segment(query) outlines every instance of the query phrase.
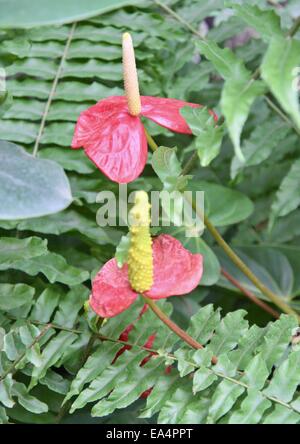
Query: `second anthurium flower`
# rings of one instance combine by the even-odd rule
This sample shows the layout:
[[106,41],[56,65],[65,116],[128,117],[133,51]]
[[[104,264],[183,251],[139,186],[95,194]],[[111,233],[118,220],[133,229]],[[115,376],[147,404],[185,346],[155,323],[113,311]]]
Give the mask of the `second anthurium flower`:
[[[86,154],[105,175],[113,181],[120,183],[129,183],[138,177],[144,169],[147,159],[147,140],[145,131],[140,118],[142,116],[150,119],[159,125],[178,133],[192,134],[191,130],[179,111],[183,106],[199,107],[200,105],[169,98],[160,98],[148,96],[140,96],[133,46],[131,36],[127,32],[123,36],[123,61],[125,96],[114,96],[101,100],[95,105],[81,113],[76,125],[71,148],[84,148]],[[210,113],[217,119],[211,110]]]
[[186,250],[179,241],[171,236],[162,234],[152,240],[150,233],[150,207],[147,194],[143,191],[136,192],[135,203],[129,215],[130,227],[130,247],[127,262],[120,269],[115,258],[108,261],[99,271],[92,284],[92,293],[90,299],[91,308],[100,316],[106,318],[115,316],[127,309],[136,299],[140,293],[152,299],[159,299],[177,295],[183,295],[189,293],[198,285],[203,273],[203,258],[201,254],[193,254]]

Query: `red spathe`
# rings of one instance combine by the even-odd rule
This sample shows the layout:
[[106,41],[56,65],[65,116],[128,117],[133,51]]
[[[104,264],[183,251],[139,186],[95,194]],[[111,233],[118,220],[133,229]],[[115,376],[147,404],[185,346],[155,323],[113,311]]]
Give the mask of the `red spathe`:
[[[120,183],[128,183],[136,179],[144,169],[147,159],[147,142],[145,132],[140,118],[129,114],[126,96],[113,96],[100,101],[81,113],[77,122],[72,142],[72,148],[84,148],[86,154],[105,175],[113,181]],[[142,106],[141,115],[172,131],[187,134],[192,134],[191,130],[180,113],[180,109],[185,106],[199,107],[199,105],[175,99],[141,96],[141,102]],[[216,116],[213,112],[209,111],[213,116],[217,120]]]
[[[150,290],[144,294],[152,299],[159,299],[191,292],[198,284],[202,276],[203,270],[203,257],[199,254],[193,254],[186,250],[179,241],[171,236],[163,234],[154,239],[153,244],[154,281]],[[90,304],[93,310],[101,317],[112,317],[117,315],[125,310],[134,302],[138,295],[131,287],[128,278],[128,268],[126,263],[122,268],[118,268],[116,260],[113,258],[106,263],[97,274],[92,284],[92,294],[90,300]]]

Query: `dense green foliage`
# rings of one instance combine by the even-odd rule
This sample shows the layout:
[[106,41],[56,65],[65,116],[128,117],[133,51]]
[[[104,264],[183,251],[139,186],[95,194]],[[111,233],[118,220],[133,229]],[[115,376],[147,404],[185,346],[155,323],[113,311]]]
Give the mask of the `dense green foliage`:
[[[300,398],[296,388],[300,382],[300,349],[291,341],[298,325],[295,317],[284,315],[276,321],[242,295],[221,273],[221,266],[262,301],[267,299],[231,261],[206,231],[201,237],[185,238],[184,228],[172,227],[161,231],[172,233],[190,250],[204,255],[204,275],[198,288],[190,295],[159,303],[160,307],[205,347],[196,351],[185,345],[149,310],[139,318],[142,300],[122,314],[99,325],[94,314],[83,307],[89,296],[91,278],[116,251],[121,262],[126,250],[126,228],[101,228],[96,224],[97,194],[103,189],[118,192],[118,187],[103,176],[85,156],[82,150],[69,150],[76,120],[80,112],[106,96],[122,95],[121,34],[126,30],[133,35],[142,94],[177,98],[204,104],[223,116],[219,128],[214,126],[205,109],[195,110],[184,108],[182,114],[190,125],[194,137],[173,134],[147,120],[144,124],[160,147],[149,159],[144,175],[129,185],[129,190],[205,190],[205,213],[238,254],[264,284],[295,310],[300,310],[300,165],[299,154],[300,114],[295,80],[300,64],[300,31],[294,26],[300,13],[297,1],[290,1],[283,7],[263,0],[239,1],[170,0],[165,2],[178,16],[163,9],[155,1],[119,2],[128,6],[98,15],[102,11],[86,11],[76,23],[62,12],[63,25],[13,30],[0,23],[0,66],[6,69],[8,94],[0,96],[0,151],[9,165],[19,144],[28,153],[37,152],[32,177],[28,177],[28,188],[35,187],[40,213],[33,207],[24,182],[15,194],[24,196],[26,211],[37,217],[16,219],[25,209],[5,200],[7,179],[0,171],[0,422],[47,423],[61,422],[258,423],[300,423]],[[47,173],[49,187],[61,182],[54,208],[46,204],[47,189],[43,189],[34,168],[47,170],[47,161],[54,162]],[[119,341],[120,333],[133,321],[134,325],[127,341],[132,346],[112,363],[116,354],[125,344]],[[183,166],[195,149],[199,156],[191,172],[182,176]],[[150,353],[142,347],[154,332],[153,356],[144,366],[139,365]],[[140,394],[154,386],[148,400],[140,399]],[[23,174],[26,164],[16,166],[16,178]],[[210,28],[203,19],[214,17],[214,26]],[[212,354],[219,356],[217,365],[211,365]],[[164,372],[171,365],[171,373]]]

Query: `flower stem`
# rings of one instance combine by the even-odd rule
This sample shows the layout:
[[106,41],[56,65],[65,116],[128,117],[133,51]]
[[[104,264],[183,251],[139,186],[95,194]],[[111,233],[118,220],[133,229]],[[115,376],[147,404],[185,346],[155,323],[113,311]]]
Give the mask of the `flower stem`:
[[26,347],[25,351],[17,357],[10,367],[0,376],[0,382],[4,380],[9,374],[14,374],[17,370],[17,366],[22,360],[26,355],[27,351],[33,348],[35,344],[37,344],[48,331],[51,327],[52,329],[52,324],[50,323],[44,326],[44,327],[28,347]]
[[[178,336],[194,349],[202,349],[205,347],[190,336],[190,335],[183,330],[176,324],[157,306],[153,300],[143,295],[142,295],[145,300],[147,304],[160,320],[170,329]],[[216,365],[217,362],[217,357],[213,355],[211,362]]]
[[43,114],[38,133],[34,146],[32,154],[35,158],[36,157],[45,126],[48,115],[56,90],[63,68],[75,31],[77,23],[74,21],[70,30],[64,50],[53,82]]
[[152,137],[146,129],[144,126],[144,132],[145,130],[146,137],[148,144],[152,151],[155,151],[158,147],[158,146]]
[[[280,297],[274,293],[261,282],[260,280],[248,267],[239,257],[228,244],[211,222],[208,217],[199,212],[196,208],[194,202],[189,202],[192,206],[197,215],[203,220],[206,227],[219,245],[224,251],[231,260],[256,287],[276,305],[284,312],[291,315],[295,316],[300,323],[300,316]],[[158,147],[158,146],[150,135],[146,131],[147,140],[150,147],[154,152]],[[186,166],[182,169],[187,173],[189,169]]]
[[279,313],[267,304],[259,299],[250,291],[240,284],[238,280],[237,280],[223,268],[222,267],[221,272],[226,279],[230,282],[237,288],[249,299],[265,311],[270,314],[277,319],[280,317]]

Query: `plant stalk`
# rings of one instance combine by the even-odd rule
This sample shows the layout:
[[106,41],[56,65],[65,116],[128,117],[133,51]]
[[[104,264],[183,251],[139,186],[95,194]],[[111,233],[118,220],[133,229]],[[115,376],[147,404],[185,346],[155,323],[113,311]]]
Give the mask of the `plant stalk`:
[[267,304],[259,299],[250,291],[240,284],[238,280],[237,280],[225,270],[222,267],[221,272],[224,277],[243,293],[246,297],[265,311],[277,319],[280,317],[280,314],[275,310]]
[[[205,347],[190,336],[190,335],[183,330],[176,324],[157,306],[153,300],[143,295],[142,295],[147,304],[160,320],[171,330],[178,336],[194,349],[202,349]],[[217,363],[217,357],[213,356],[211,361],[213,365]]]

